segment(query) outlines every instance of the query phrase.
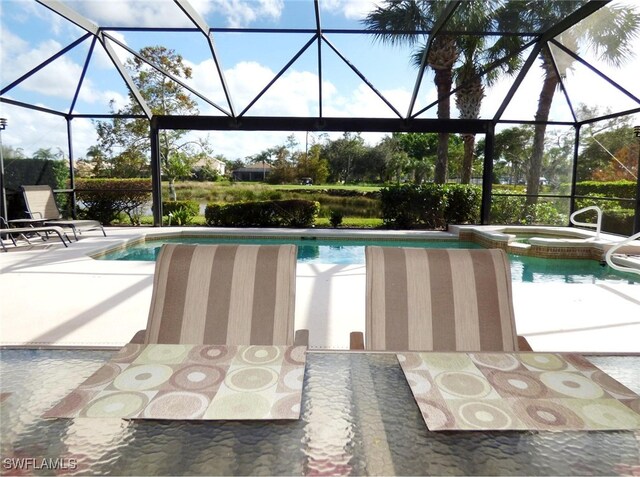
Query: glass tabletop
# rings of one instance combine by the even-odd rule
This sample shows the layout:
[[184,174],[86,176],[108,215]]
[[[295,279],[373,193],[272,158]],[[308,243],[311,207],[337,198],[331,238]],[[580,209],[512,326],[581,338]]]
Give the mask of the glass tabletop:
[[[111,351],[50,350],[7,350],[0,352],[0,417],[2,473],[52,474],[179,475],[304,475],[313,474],[350,475],[533,475],[612,475],[628,473],[630,468],[640,463],[640,441],[637,433],[627,431],[569,432],[495,431],[489,432],[432,432],[427,429],[394,354],[309,352],[303,388],[301,419],[296,421],[131,421],[115,419],[43,419],[41,415],[71,391],[114,355]],[[587,357],[594,364],[636,392],[640,392],[640,356]]]

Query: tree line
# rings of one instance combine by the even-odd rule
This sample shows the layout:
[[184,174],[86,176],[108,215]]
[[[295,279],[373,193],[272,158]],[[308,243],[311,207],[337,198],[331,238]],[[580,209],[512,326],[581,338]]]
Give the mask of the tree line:
[[[206,160],[212,157],[226,163],[228,178],[234,170],[251,165],[267,164],[270,170],[264,181],[276,184],[298,183],[301,178],[311,178],[314,184],[335,183],[378,183],[389,184],[434,182],[439,138],[437,133],[396,133],[383,137],[378,144],[368,145],[359,133],[344,132],[338,139],[332,139],[326,134],[319,135],[305,151],[301,151],[295,137],[290,135],[284,144],[271,147],[243,159],[230,160],[220,155],[209,155],[202,150],[177,156],[179,164],[172,171],[174,180],[216,180],[220,177],[214,169],[207,167]],[[639,142],[634,139],[633,127],[628,116],[615,118],[584,126],[581,131],[576,181],[590,180],[601,181],[634,180],[637,175]],[[506,128],[495,135],[494,148],[493,182],[514,185],[526,185],[531,164],[535,135],[535,126],[523,125]],[[548,131],[540,172],[551,188],[570,181],[571,176],[575,133],[574,128],[554,128]],[[149,162],[143,157],[129,164],[122,155],[107,156],[95,145],[87,151],[86,157],[76,162],[77,177],[118,178],[149,177]],[[458,135],[449,135],[448,176],[462,183],[465,139]],[[44,160],[64,160],[67,155],[59,148],[41,148],[29,157],[21,150],[3,144],[3,157],[10,159],[30,158]],[[472,166],[472,177],[481,177],[484,157],[484,138],[475,145]],[[579,117],[593,117],[604,113],[580,104],[578,111]],[[193,164],[203,158],[204,165],[194,170]]]

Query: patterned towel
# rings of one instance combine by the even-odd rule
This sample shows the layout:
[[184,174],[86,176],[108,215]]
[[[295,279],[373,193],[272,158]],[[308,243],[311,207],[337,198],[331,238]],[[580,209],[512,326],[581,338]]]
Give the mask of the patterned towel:
[[43,416],[47,418],[110,417],[132,419],[171,419],[194,420],[299,419],[300,406],[307,347],[277,346],[243,346],[160,344],[128,344],[112,359]]
[[397,354],[398,358],[427,426],[431,430],[607,430],[640,429],[640,397],[577,354],[517,353],[411,353]]

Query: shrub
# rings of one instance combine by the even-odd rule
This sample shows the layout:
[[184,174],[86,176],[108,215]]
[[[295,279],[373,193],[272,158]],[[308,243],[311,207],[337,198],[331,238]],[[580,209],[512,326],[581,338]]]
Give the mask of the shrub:
[[527,208],[527,219],[525,223],[528,225],[538,224],[539,225],[565,225],[568,223],[568,219],[567,215],[561,213],[553,203],[549,202],[539,202]]
[[526,196],[505,196],[493,195],[492,200],[490,222],[494,224],[513,225],[531,225],[535,224],[544,225],[565,225],[569,222],[567,215],[558,210],[558,206],[551,202],[541,201],[529,206],[526,205]]
[[492,199],[490,217],[490,223],[509,225],[522,224],[526,223],[526,210],[525,212],[526,197],[522,196],[505,196],[493,195]]
[[[190,210],[185,207],[180,207],[171,212],[171,216],[172,220],[175,225],[184,226],[190,224],[195,216]],[[171,221],[168,222],[171,224]]]
[[480,215],[481,191],[479,187],[467,185],[450,184],[444,186],[444,190],[446,198],[446,205],[444,214],[446,223],[453,224],[478,223]]
[[76,184],[76,196],[81,205],[81,215],[87,218],[98,220],[104,224],[108,224],[117,219],[122,212],[129,217],[131,224],[140,225],[140,209],[151,200],[151,179],[77,179]]
[[4,159],[5,173],[4,179],[7,191],[17,191],[21,185],[48,185],[55,189],[66,188],[69,175],[69,169],[68,165],[65,161],[44,159]]
[[178,225],[187,225],[191,223],[194,217],[199,214],[199,204],[197,201],[189,200],[181,200],[177,201],[163,201],[162,206],[163,215],[172,215],[171,223]]
[[[625,235],[631,235],[633,231],[633,222],[636,211],[632,208],[623,207],[626,203],[614,200],[603,200],[603,197],[594,195],[589,193],[590,197],[576,200],[576,210],[586,207],[595,205],[601,208],[603,212],[602,225],[602,230],[607,232]],[[594,212],[576,218],[580,221],[590,223],[596,223],[597,216]]]
[[236,227],[312,227],[319,210],[319,204],[313,201],[299,200],[285,200],[283,201],[270,201],[235,203],[226,205],[208,204],[205,210],[205,218],[208,226]]
[[603,214],[602,225],[602,230],[610,233],[614,233],[629,236],[633,234],[633,229],[635,213],[633,209],[620,209],[618,210],[613,210],[607,211]]
[[388,227],[395,228],[404,228],[423,227],[435,229],[446,227],[448,223],[452,224],[471,223],[478,221],[479,215],[481,192],[477,186],[451,184],[447,185],[431,184],[413,185],[394,186],[380,190],[383,223]]
[[[4,178],[9,216],[13,218],[23,218],[25,207],[22,196],[18,191],[22,185],[48,185],[53,189],[66,189],[69,176],[69,168],[66,161],[45,159],[21,159],[4,158]],[[60,210],[65,212],[68,205],[67,194],[56,194],[55,200]]]
[[329,219],[331,226],[335,228],[339,227],[342,223],[343,219],[343,215],[340,211],[334,210],[332,210],[330,214],[330,219]]

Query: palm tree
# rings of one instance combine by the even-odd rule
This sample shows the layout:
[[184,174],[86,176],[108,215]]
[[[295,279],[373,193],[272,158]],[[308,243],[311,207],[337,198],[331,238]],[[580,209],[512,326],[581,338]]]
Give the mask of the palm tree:
[[[460,119],[474,120],[479,118],[482,102],[485,97],[485,86],[492,86],[502,74],[513,74],[521,64],[521,56],[518,43],[507,37],[502,37],[489,46],[485,36],[477,35],[468,35],[458,37],[457,43],[461,51],[462,62],[454,71],[454,77],[456,86],[455,99]],[[470,183],[475,147],[475,133],[463,133],[464,153],[461,174],[461,183],[466,184]],[[489,29],[492,16],[487,15],[483,17],[480,11],[471,17],[480,23],[475,26],[475,30]],[[483,72],[484,65],[492,63],[501,60],[499,66],[487,72]]]
[[[559,36],[557,40],[571,51],[578,53],[580,49],[592,49],[602,61],[614,66],[620,66],[631,56],[630,43],[637,34],[640,27],[640,14],[627,6],[617,5],[609,5],[602,8]],[[570,55],[563,55],[563,61],[557,61],[547,43],[542,49],[540,55],[544,78],[535,119],[538,122],[535,127],[532,153],[527,180],[527,204],[535,204],[537,200],[544,148],[546,125],[554,96],[560,84],[560,78],[564,77],[575,61]],[[563,18],[576,8],[575,2],[531,2],[536,4],[536,17],[532,21],[548,24],[549,20],[558,20]]]
[[[364,20],[367,30],[384,31],[376,35],[377,39],[392,45],[407,44],[413,47],[419,40],[419,36],[414,32],[430,30],[440,16],[444,13],[447,3],[438,1],[420,0],[385,0],[382,6],[377,6]],[[434,37],[427,59],[427,63],[434,71],[434,83],[437,89],[439,102],[437,111],[438,119],[450,119],[450,96],[454,65],[458,58],[458,51],[455,37],[447,34],[441,34]],[[448,133],[440,133],[439,137],[435,177],[435,183],[442,183],[446,182],[448,156]]]
[[[427,58],[427,63],[434,71],[434,81],[438,94],[438,119],[450,119],[450,96],[454,78],[456,82],[456,103],[462,119],[478,119],[484,94],[484,84],[491,85],[502,72],[512,73],[520,63],[520,55],[509,56],[521,46],[508,38],[501,38],[489,44],[487,37],[475,34],[450,36],[446,31],[434,37]],[[448,2],[428,0],[386,0],[383,7],[378,7],[364,19],[368,29],[385,31],[389,33],[378,34],[378,38],[391,44],[406,43],[414,46],[419,37],[411,32],[431,29],[438,19],[445,11]],[[464,2],[458,6],[453,17],[447,22],[447,30],[485,31],[491,29],[494,14],[501,11],[501,0],[490,0],[483,2]],[[448,160],[448,133],[439,133],[435,178],[436,183],[446,183]],[[465,147],[462,182],[470,183],[475,137],[472,133],[463,136]],[[484,75],[481,66],[501,58],[509,58],[498,68]],[[413,63],[419,68],[427,45],[421,45],[413,55]],[[461,56],[462,64],[455,68]]]

